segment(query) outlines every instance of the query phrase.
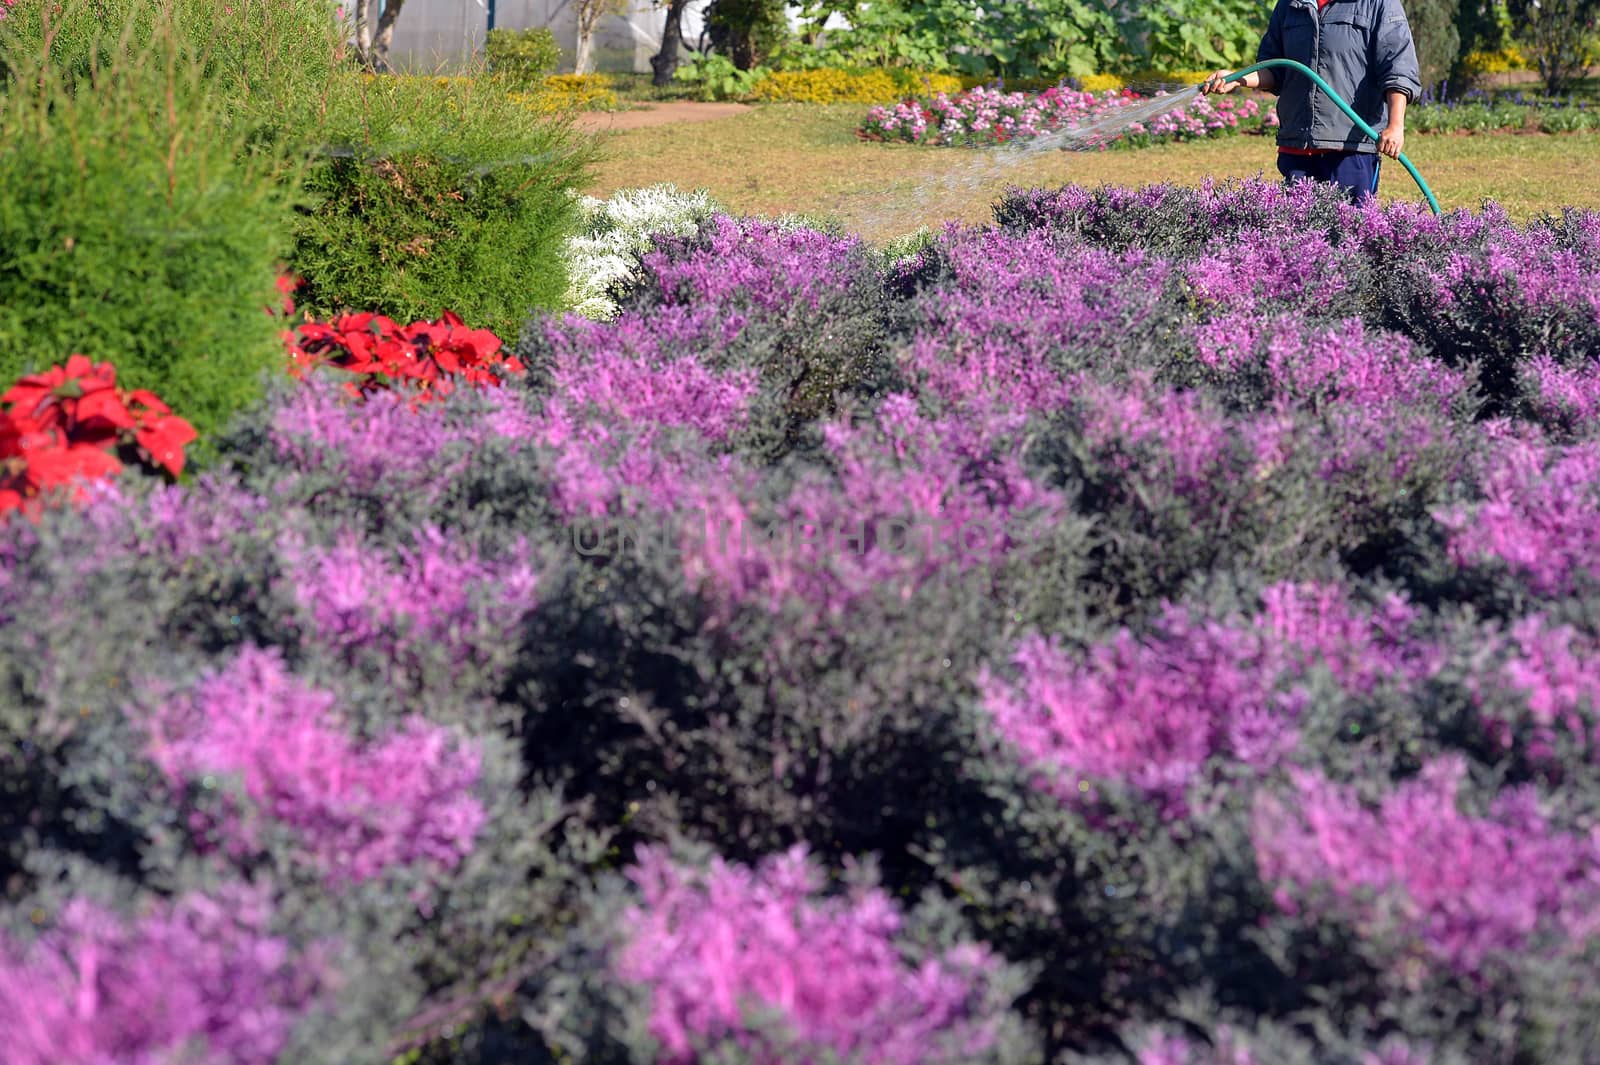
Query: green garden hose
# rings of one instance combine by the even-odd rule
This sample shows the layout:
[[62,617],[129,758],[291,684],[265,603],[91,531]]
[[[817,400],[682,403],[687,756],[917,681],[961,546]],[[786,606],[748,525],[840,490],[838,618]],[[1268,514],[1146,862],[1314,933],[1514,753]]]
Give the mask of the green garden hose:
[[[1227,76],[1223,82],[1239,81],[1249,74],[1266,67],[1280,66],[1293,68],[1307,75],[1362,131],[1376,142],[1381,136],[1364,120],[1314,70],[1299,62],[1288,59],[1269,59],[1245,68]],[[1428,204],[1436,216],[1440,214],[1440,207],[1433,193],[1420,174],[1405,154],[1401,153],[1397,159],[1406,169],[1425,197]]]

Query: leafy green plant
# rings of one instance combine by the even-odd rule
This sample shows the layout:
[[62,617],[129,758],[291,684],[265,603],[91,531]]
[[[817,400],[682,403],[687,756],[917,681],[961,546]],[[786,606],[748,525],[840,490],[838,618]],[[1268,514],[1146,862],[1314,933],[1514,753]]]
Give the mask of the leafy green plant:
[[[828,32],[817,65],[909,66],[936,72],[958,72],[969,76],[1048,79],[1136,69],[1153,64],[1166,69],[1216,66],[1252,53],[1264,22],[1264,12],[1245,0],[1206,5],[1187,0],[1129,11],[1097,0],[1037,0],[1026,4],[982,5],[973,0],[933,0],[929,2],[839,3],[829,1],[810,4],[804,13],[815,21],[837,12],[848,20],[850,29]],[[782,63],[802,67],[814,64],[785,54]]]
[[592,150],[572,136],[570,124],[520,105],[488,82],[353,77],[339,82],[329,101],[325,145],[307,174],[308,209],[295,220],[292,267],[306,281],[301,303],[313,313],[330,314],[343,309],[374,311],[400,319],[432,318],[449,308],[477,326],[512,336],[531,309],[560,307],[568,285],[560,253],[578,218],[571,191],[581,183]]
[[1545,133],[1563,133],[1595,130],[1600,124],[1600,113],[1584,109],[1569,107],[1553,107],[1539,110],[1538,115],[1539,128]]
[[554,73],[560,64],[561,50],[552,31],[544,26],[522,30],[494,29],[487,32],[485,40],[485,52],[490,71],[513,88],[525,90],[538,89],[545,77]]
[[206,435],[259,394],[262,373],[282,363],[277,324],[265,311],[281,299],[274,285],[285,244],[295,169],[291,159],[260,144],[247,151],[247,132],[228,121],[236,100],[224,96],[204,65],[186,62],[189,44],[182,21],[150,23],[146,43],[75,74],[56,66],[42,53],[30,63],[19,49],[9,52],[8,64],[20,87],[0,96],[0,378],[7,381],[80,353],[114,363],[125,387],[151,389]]
[[733,100],[749,96],[755,87],[770,71],[763,66],[741,71],[729,57],[709,52],[677,67],[676,80],[694,86],[696,97],[708,101]]
[[1124,71],[1140,66],[1160,70],[1214,69],[1237,64],[1253,56],[1265,24],[1265,13],[1258,4],[1233,0],[1216,3],[1198,3],[1193,0],[1174,0],[1166,3],[1136,6],[1131,14],[1119,13],[1116,32],[1121,36],[1120,56],[1094,72]]

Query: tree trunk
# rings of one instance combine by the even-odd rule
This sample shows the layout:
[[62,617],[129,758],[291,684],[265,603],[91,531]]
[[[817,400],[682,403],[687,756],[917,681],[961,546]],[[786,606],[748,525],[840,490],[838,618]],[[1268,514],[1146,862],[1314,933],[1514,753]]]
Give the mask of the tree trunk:
[[385,0],[385,6],[379,20],[376,35],[373,41],[373,61],[375,69],[386,72],[391,69],[388,60],[388,54],[392,41],[395,24],[401,13],[405,0]]
[[590,73],[593,59],[593,25],[585,26],[585,20],[586,11],[580,7],[575,53],[575,73],[581,75]]
[[669,0],[660,52],[650,60],[653,72],[652,84],[659,87],[668,85],[672,80],[679,62],[679,50],[683,14],[689,0]]
[[357,56],[364,67],[371,68],[372,31],[370,16],[371,0],[355,0],[354,11]]

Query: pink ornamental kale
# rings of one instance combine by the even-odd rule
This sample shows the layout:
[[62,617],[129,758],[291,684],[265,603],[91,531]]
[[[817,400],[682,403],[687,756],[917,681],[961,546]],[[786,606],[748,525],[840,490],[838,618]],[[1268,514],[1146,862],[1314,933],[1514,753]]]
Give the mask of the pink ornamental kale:
[[297,956],[286,941],[266,933],[272,912],[260,893],[236,888],[210,897],[194,893],[127,921],[81,897],[68,902],[43,933],[26,946],[0,935],[0,1055],[9,1065],[266,1065],[276,1061],[299,1021],[330,988],[329,975],[313,957]]
[[[1251,313],[1261,309],[1295,307],[1309,299],[1337,301],[1349,287],[1349,278],[1356,273],[1355,253],[1349,246],[1332,246],[1326,237],[1316,232],[1251,231],[1225,242],[1215,242],[1209,251],[1184,268],[1183,277],[1187,291],[1200,306],[1215,314]],[[1250,269],[1240,270],[1239,263],[1250,263]]]
[[1185,792],[1210,760],[1222,755],[1259,768],[1274,764],[1297,742],[1295,723],[1304,701],[1297,692],[1277,690],[1280,658],[1255,632],[1198,620],[1174,608],[1163,617],[1161,635],[1142,641],[1126,630],[1080,657],[1067,654],[1056,642],[1039,636],[1025,639],[1014,654],[1019,681],[1006,684],[987,671],[979,679],[985,708],[1028,766],[1040,772],[1039,784],[1066,803],[1086,801],[1105,782],[1124,785],[1157,803],[1166,818],[1186,815]]
[[[669,304],[716,308],[723,315],[741,309],[764,315],[792,316],[817,311],[826,297],[839,293],[868,272],[865,246],[857,236],[837,237],[814,229],[788,226],[768,220],[717,215],[711,221],[703,243],[665,238],[664,249],[648,253],[642,260],[643,267]],[[744,316],[736,314],[727,327],[736,331]]]
[[714,352],[729,323],[712,308],[668,305],[646,316],[627,314],[614,323],[583,322],[573,319],[545,328],[554,352],[550,367],[551,388],[538,424],[541,443],[558,447],[566,444],[578,426],[590,422],[617,425],[644,423],[689,427],[710,442],[723,443],[744,424],[759,381],[754,368],[715,369],[702,352]]
[[332,547],[320,548],[291,543],[284,548],[286,576],[301,607],[309,613],[317,639],[346,652],[372,647],[390,658],[402,658],[420,646],[442,646],[456,665],[481,658],[534,610],[537,578],[519,548],[500,559],[488,560],[435,528],[418,530],[413,546],[401,549],[395,559],[348,530]]
[[1450,532],[1449,549],[1453,561],[1464,567],[1499,561],[1524,578],[1535,591],[1545,595],[1565,595],[1600,576],[1600,448],[1600,443],[1585,443],[1566,448],[1548,446],[1536,440],[1505,438],[1498,441],[1482,472],[1482,500],[1474,505],[1438,511],[1434,517]]
[[449,489],[453,477],[470,466],[473,451],[496,439],[520,444],[534,436],[534,426],[518,389],[488,389],[452,396],[448,402],[429,403],[413,410],[407,398],[397,391],[378,392],[357,403],[343,391],[336,380],[312,378],[283,393],[273,404],[269,432],[279,460],[290,476],[299,473],[323,473],[352,493],[371,492],[436,499]]
[[1512,651],[1500,671],[1499,683],[1525,697],[1526,714],[1491,717],[1487,723],[1491,735],[1503,749],[1511,749],[1520,726],[1527,730],[1527,755],[1537,763],[1553,764],[1557,756],[1557,744],[1563,736],[1594,760],[1600,760],[1600,648],[1595,640],[1567,626],[1550,624],[1543,615],[1536,614],[1518,621],[1511,630]]
[[1576,367],[1565,366],[1545,354],[1539,354],[1526,361],[1519,370],[1523,389],[1528,396],[1534,414],[1547,422],[1562,426],[1585,438],[1593,437],[1600,425],[1600,365],[1591,360]]
[[189,694],[165,700],[147,719],[151,758],[174,787],[191,786],[215,776],[237,776],[254,808],[195,823],[202,836],[239,855],[258,846],[258,818],[276,823],[294,833],[302,858],[335,884],[360,883],[391,867],[420,864],[452,869],[471,849],[487,814],[473,791],[479,778],[480,754],[474,746],[454,743],[445,730],[414,717],[380,741],[361,742],[350,735],[335,716],[333,694],[308,686],[288,671],[277,651],[246,647],[225,667],[208,675]]
[[1423,615],[1399,594],[1389,594],[1369,609],[1355,607],[1347,590],[1335,584],[1285,583],[1268,587],[1262,591],[1262,611],[1254,620],[1254,628],[1267,641],[1278,646],[1288,667],[1298,674],[1319,663],[1328,670],[1343,691],[1366,695],[1384,683],[1407,686],[1434,676],[1443,664],[1443,649],[1436,644],[1416,637],[1412,631]]
[[1200,361],[1223,379],[1264,370],[1274,399],[1283,399],[1318,410],[1339,404],[1379,410],[1410,407],[1431,408],[1445,415],[1468,394],[1465,375],[1421,354],[1405,336],[1369,329],[1357,318],[1334,325],[1308,330],[1297,317],[1229,314],[1191,328]]
[[1577,837],[1554,831],[1542,817],[1532,791],[1518,788],[1502,794],[1486,817],[1469,816],[1458,810],[1456,796],[1467,767],[1458,757],[1430,762],[1419,776],[1398,786],[1374,808],[1362,804],[1351,790],[1308,771],[1291,770],[1292,790],[1287,796],[1258,795],[1252,829],[1259,869],[1280,907],[1291,914],[1306,908],[1350,921],[1362,936],[1387,938],[1458,974],[1476,977],[1493,956],[1525,952],[1543,938],[1561,947],[1574,946],[1600,931],[1600,836]]
[[963,1061],[982,1054],[994,1042],[995,1020],[980,1013],[987,978],[997,961],[982,945],[965,944],[913,965],[898,942],[903,920],[892,900],[879,889],[860,891],[848,897],[824,897],[822,873],[800,846],[751,868],[715,860],[704,873],[673,864],[662,850],[644,847],[628,875],[638,886],[642,901],[625,915],[627,941],[614,966],[620,979],[648,987],[653,1005],[648,1029],[662,1044],[661,1065],[691,1065],[698,1051],[732,1040],[758,1065],[784,1060],[746,1024],[753,1012],[774,1012],[802,1045],[862,1065],[907,1065],[942,1060]]
[[545,327],[554,352],[550,369],[552,388],[535,420],[534,437],[551,452],[548,469],[555,504],[567,518],[597,518],[616,508],[632,518],[639,503],[668,510],[697,484],[719,483],[733,474],[733,464],[720,452],[747,423],[759,382],[754,368],[716,369],[711,364],[713,354],[739,331],[711,307],[690,308],[669,304],[646,316],[629,313],[610,323],[566,322]]
[[1180,392],[1158,387],[1148,373],[1134,373],[1126,386],[1103,385],[1085,377],[1078,380],[1077,394],[1083,436],[1101,462],[1123,483],[1123,491],[1140,498],[1169,491],[1204,511],[1221,504],[1228,487],[1237,479],[1238,468],[1257,450],[1241,422],[1231,418],[1198,392]]
[[[1135,1059],[1138,1065],[1272,1065],[1281,1059],[1281,1051],[1271,1050],[1264,1051],[1255,1046],[1255,1042],[1228,1025],[1218,1025],[1210,1034],[1210,1044],[1201,1043],[1187,1037],[1158,1032],[1150,1034],[1139,1047]],[[1433,1059],[1428,1053],[1415,1049],[1400,1038],[1390,1037],[1373,1049],[1365,1050],[1359,1059],[1359,1065],[1428,1065]]]
[[1055,364],[1064,351],[1103,352],[1106,360],[1115,359],[1118,346],[1160,312],[1169,266],[1141,252],[1115,254],[1065,240],[1043,231],[1016,233],[988,230],[949,233],[937,247],[952,276],[923,304],[921,319],[899,361],[906,376],[951,409],[997,406],[1012,411],[1048,411],[1058,408],[1072,393],[1072,384]]
[[1226,1026],[1219,1026],[1210,1045],[1198,1043],[1185,1037],[1160,1033],[1150,1036],[1138,1051],[1136,1059],[1137,1065],[1266,1065]]
[[978,680],[986,709],[1027,766],[1040,772],[1039,784],[1067,803],[1084,802],[1104,782],[1125,785],[1158,804],[1165,817],[1186,815],[1185,792],[1212,759],[1224,758],[1258,769],[1274,766],[1297,741],[1296,721],[1307,697],[1302,682],[1313,667],[1324,667],[1343,690],[1364,694],[1385,683],[1411,684],[1436,672],[1442,659],[1438,647],[1415,640],[1409,630],[1418,612],[1396,596],[1370,610],[1354,609],[1344,588],[1312,584],[1280,584],[1264,590],[1262,611],[1251,621],[1202,619],[1181,608],[1167,608],[1153,634],[1141,639],[1126,629],[1082,655],[1070,655],[1053,641],[1037,636],[1024,640],[1013,657],[1018,679],[1008,682],[986,669]]
[[699,506],[685,555],[685,572],[691,584],[710,590],[724,607],[759,600],[773,610],[792,598],[836,616],[862,595],[895,586],[906,596],[943,571],[993,563],[1028,546],[1029,522],[1057,513],[1059,496],[1033,482],[1007,444],[1023,420],[992,413],[932,418],[923,415],[909,396],[896,394],[881,402],[876,425],[860,428],[835,423],[824,427],[824,440],[837,474],[814,473],[801,479],[772,512],[759,512],[730,490],[691,492],[687,497]]

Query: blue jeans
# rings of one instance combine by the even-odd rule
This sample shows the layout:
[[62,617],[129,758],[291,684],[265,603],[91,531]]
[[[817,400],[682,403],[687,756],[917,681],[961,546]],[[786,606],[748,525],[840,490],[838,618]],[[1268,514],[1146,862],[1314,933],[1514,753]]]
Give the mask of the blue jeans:
[[1345,189],[1353,202],[1360,204],[1374,197],[1377,191],[1382,157],[1374,153],[1344,151],[1310,156],[1280,153],[1278,157],[1278,167],[1285,180],[1291,182],[1301,178],[1335,184]]

